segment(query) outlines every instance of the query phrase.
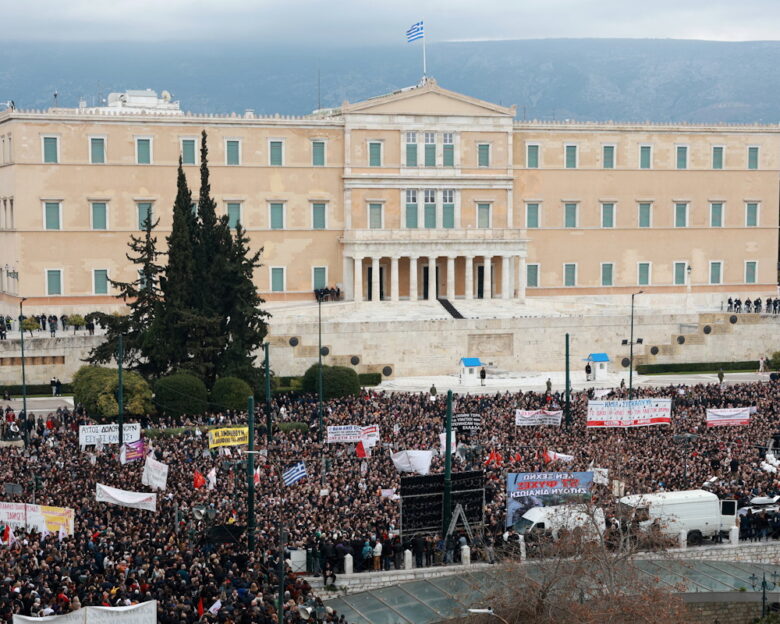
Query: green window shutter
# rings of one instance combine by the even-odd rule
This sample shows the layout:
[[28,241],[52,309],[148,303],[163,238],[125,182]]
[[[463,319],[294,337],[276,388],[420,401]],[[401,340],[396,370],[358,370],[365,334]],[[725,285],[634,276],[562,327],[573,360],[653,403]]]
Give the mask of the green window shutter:
[[436,166],[436,144],[425,144],[425,167],[432,167]]
[[639,220],[638,218],[640,228],[647,228],[651,227],[651,203],[640,203],[639,206]]
[[675,227],[682,228],[687,226],[687,204],[683,203],[676,203],[675,206]]
[[455,226],[455,208],[454,204],[447,203],[443,205],[443,224],[442,222],[443,228],[449,229],[453,229]]
[[444,144],[443,147],[443,166],[448,167],[454,167],[454,145],[450,144]]
[[748,147],[748,169],[753,170],[758,169],[759,155],[759,147]]
[[650,263],[639,263],[638,268],[638,285],[649,285],[650,273]]
[[436,227],[436,204],[424,204],[424,227],[430,229]]
[[418,228],[418,204],[408,203],[406,206],[406,228]]
[[686,281],[687,265],[683,262],[676,262],[674,265],[674,285],[685,285]]
[[490,144],[478,144],[478,167],[490,167]]
[[406,167],[416,167],[418,163],[417,162],[417,143],[408,143],[406,146]]
[[745,284],[755,284],[757,281],[757,263],[754,261],[750,261],[745,263]]
[[577,166],[577,145],[567,145],[565,148],[565,167],[568,169],[575,169]]
[[723,169],[723,146],[714,146],[712,152],[712,168],[718,170]]
[[313,272],[313,288],[318,289],[327,288],[326,277],[326,267],[314,267]]
[[279,267],[275,267],[271,269],[271,288],[272,292],[284,292],[284,268]]
[[181,141],[182,151],[182,164],[187,165],[192,165],[196,164],[195,157],[196,153],[195,148],[195,139],[185,139]]
[[228,224],[230,229],[236,229],[240,221],[241,209],[241,204],[238,202],[227,202],[227,208]]
[[758,221],[758,203],[751,202],[746,204],[746,227],[757,227]]
[[539,168],[539,145],[527,145],[527,168]]
[[710,284],[721,284],[721,262],[710,262]]
[[640,169],[651,169],[651,146],[640,146]]
[[602,206],[602,228],[614,228],[614,203],[603,203]]
[[686,146],[677,146],[676,151],[676,165],[677,169],[687,169],[687,164],[688,150]]
[[95,270],[93,274],[94,276],[94,293],[97,295],[104,295],[108,294],[108,272],[104,268],[99,270]]
[[58,163],[58,137],[44,137],[43,141],[44,145],[44,163]]
[[312,223],[313,229],[321,230],[326,228],[326,203],[312,203]]
[[235,166],[240,164],[240,142],[236,140],[230,140],[226,142],[226,164],[228,165]]
[[606,146],[603,146],[603,169],[614,169],[614,155],[615,147],[610,145]]
[[723,204],[720,202],[715,202],[711,204],[711,220],[710,227],[723,227]]
[[94,137],[90,139],[90,156],[92,164],[105,164],[105,143],[103,138]]
[[369,228],[374,229],[378,229],[382,228],[382,203],[373,203],[369,205]]
[[151,139],[137,139],[137,164],[151,164]]
[[572,287],[576,285],[576,264],[564,264],[564,285],[568,287]]
[[534,288],[539,286],[539,265],[533,264],[528,264],[527,267],[527,277],[526,281],[527,287],[531,287]]
[[61,230],[60,215],[60,202],[45,202],[45,230]]
[[91,207],[92,215],[92,230],[107,230],[107,206],[105,202],[93,202]]
[[379,167],[382,165],[381,160],[381,143],[377,142],[369,143],[369,166],[374,167]]
[[270,141],[270,166],[282,166],[283,162],[283,145],[282,141]]
[[530,203],[526,205],[526,228],[539,228],[539,203]]
[[613,286],[613,264],[609,263],[601,264],[601,278],[602,286]]
[[577,203],[566,203],[564,206],[565,211],[564,220],[564,227],[569,228],[577,228]]
[[145,230],[145,223],[147,220],[152,218],[152,204],[147,202],[142,202],[137,204],[138,216],[138,230]]
[[482,203],[477,205],[478,219],[477,228],[490,228],[490,204]]
[[284,203],[271,203],[270,206],[271,217],[270,221],[271,229],[284,229]]
[[325,166],[325,143],[322,141],[313,141],[312,144],[312,165],[319,167]]
[[62,295],[62,287],[61,270],[47,270],[47,295]]

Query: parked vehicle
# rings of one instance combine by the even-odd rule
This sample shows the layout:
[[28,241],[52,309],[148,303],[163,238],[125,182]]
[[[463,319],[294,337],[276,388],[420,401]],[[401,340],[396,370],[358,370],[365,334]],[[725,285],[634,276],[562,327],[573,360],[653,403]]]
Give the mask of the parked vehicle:
[[528,510],[515,525],[515,528],[521,536],[532,537],[545,535],[557,540],[562,530],[570,531],[582,530],[584,535],[595,537],[605,532],[605,522],[603,510],[598,508],[589,509],[582,505],[572,504],[541,507],[534,507]]

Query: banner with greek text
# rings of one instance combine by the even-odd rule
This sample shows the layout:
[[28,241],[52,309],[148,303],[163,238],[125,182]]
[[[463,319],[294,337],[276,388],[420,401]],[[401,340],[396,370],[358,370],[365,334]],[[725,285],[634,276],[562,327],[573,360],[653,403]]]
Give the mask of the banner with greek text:
[[749,425],[751,413],[750,407],[742,407],[740,408],[710,409],[706,409],[706,417],[707,427],[738,425]]
[[536,473],[508,473],[506,495],[507,503],[506,526],[510,527],[517,523],[528,510],[534,507],[559,505],[575,501],[580,502],[590,500],[593,481],[593,472],[538,472]]
[[481,414],[475,413],[460,413],[458,414],[454,414],[452,418],[452,427],[461,433],[479,431],[481,427]]
[[563,411],[559,410],[555,411],[543,410],[525,410],[515,409],[515,426],[522,426],[551,425],[560,426]]
[[212,429],[208,431],[209,448],[240,445],[244,444],[248,444],[249,440],[248,426],[242,427],[235,427]]
[[[118,444],[119,440],[119,424],[104,424],[102,425],[83,425],[79,426],[79,445],[82,446],[100,444]],[[139,423],[125,423],[123,426],[123,443],[132,443],[138,441],[141,436],[141,428]]]
[[166,490],[169,466],[156,460],[150,456],[147,456],[143,471],[141,480],[142,484],[157,490]]
[[13,616],[13,624],[39,624],[48,622],[52,624],[157,624],[157,601],[153,600],[134,605],[118,607],[100,607],[88,606],[64,615],[37,617],[32,617],[15,614]]
[[156,512],[157,495],[152,493],[128,491],[96,483],[96,501],[101,502],[105,502],[131,508],[146,510]]
[[588,400],[587,417],[587,427],[594,427],[603,428],[616,427],[623,428],[667,424],[671,424],[671,398],[650,398],[646,399],[622,400]]
[[13,527],[22,527],[28,530],[35,530],[40,533],[46,532],[59,534],[61,527],[67,535],[73,535],[75,514],[73,508],[67,508],[8,502],[0,502],[0,524],[7,524]]
[[368,445],[372,446],[378,442],[380,438],[379,429],[378,425],[370,425],[366,426],[354,425],[327,426],[327,443],[356,443],[362,440],[364,444],[368,441]]

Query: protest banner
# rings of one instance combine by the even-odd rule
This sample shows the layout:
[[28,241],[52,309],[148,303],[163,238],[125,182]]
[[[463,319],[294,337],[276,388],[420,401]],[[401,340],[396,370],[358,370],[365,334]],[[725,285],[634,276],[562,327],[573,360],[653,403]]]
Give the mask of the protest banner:
[[149,624],[157,622],[157,600],[151,600],[134,605],[117,607],[103,607],[87,606],[67,614],[42,617],[32,617],[15,614],[13,616],[13,624],[40,624],[45,621],[54,624]]
[[157,495],[152,493],[128,491],[97,483],[96,486],[96,501],[101,502],[105,502],[131,508],[146,510],[156,512]]
[[142,484],[147,486],[153,489],[166,490],[169,467],[165,464],[156,460],[150,456],[147,456],[141,479]]
[[15,527],[22,527],[28,530],[35,530],[40,533],[46,532],[59,534],[61,527],[67,535],[72,535],[74,528],[74,518],[75,514],[73,508],[67,508],[8,502],[0,502],[0,524],[5,524]]
[[667,424],[671,424],[671,398],[649,398],[647,399],[621,400],[589,400],[587,411],[587,427],[595,427],[599,428],[618,427],[623,428]]
[[452,427],[460,433],[479,431],[481,427],[481,414],[475,413],[461,413],[459,414],[454,414],[452,418]]
[[560,426],[563,411],[559,410],[555,411],[545,410],[525,410],[515,409],[515,426],[553,425]]
[[590,499],[593,482],[593,472],[540,472],[538,473],[508,473],[506,495],[507,503],[506,526],[510,527],[517,523],[523,515],[531,508],[541,506],[551,506],[578,501],[585,501]]
[[743,407],[739,408],[706,409],[706,419],[707,427],[739,425],[749,425],[751,413],[750,407]]
[[370,448],[376,445],[380,440],[379,426],[375,424],[364,427],[362,427],[361,432],[361,440],[364,444],[365,447]]
[[244,444],[248,444],[249,440],[248,425],[241,427],[233,427],[213,429],[208,431],[209,448],[240,445]]
[[141,460],[146,455],[146,447],[143,439],[129,443],[124,443],[120,451],[120,462],[123,466],[128,463]]
[[398,472],[416,472],[421,475],[426,475],[429,473],[434,451],[430,450],[404,450],[391,455],[391,459]]
[[327,443],[355,443],[363,441],[365,446],[374,446],[380,439],[379,429],[378,425],[370,425],[366,426],[354,425],[327,426]]
[[[118,444],[119,440],[119,424],[104,424],[102,425],[79,425],[79,445],[82,447],[89,445],[106,444]],[[139,423],[127,423],[123,425],[123,443],[130,443],[138,441],[141,436],[141,428]]]

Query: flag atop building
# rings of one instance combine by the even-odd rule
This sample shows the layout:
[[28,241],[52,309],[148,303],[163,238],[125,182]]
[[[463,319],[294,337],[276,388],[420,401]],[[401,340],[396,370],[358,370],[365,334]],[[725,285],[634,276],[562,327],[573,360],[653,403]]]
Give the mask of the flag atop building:
[[285,470],[282,476],[285,487],[289,486],[308,476],[304,462],[302,461]]
[[411,26],[406,32],[407,42],[412,42],[424,38],[424,26],[423,21],[419,21]]

